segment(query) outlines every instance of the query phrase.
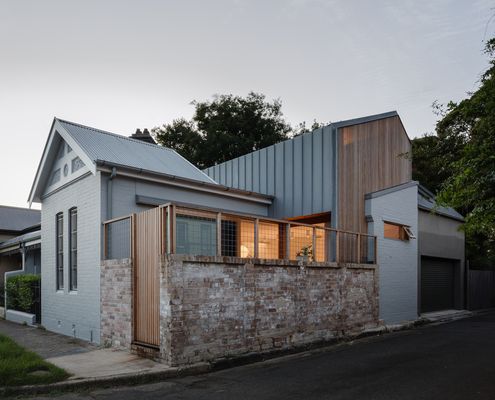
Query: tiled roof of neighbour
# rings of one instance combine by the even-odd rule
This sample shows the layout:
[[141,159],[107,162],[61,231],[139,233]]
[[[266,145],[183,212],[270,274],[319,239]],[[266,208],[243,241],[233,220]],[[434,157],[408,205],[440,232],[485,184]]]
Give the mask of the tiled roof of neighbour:
[[57,119],[62,126],[94,163],[101,162],[106,162],[136,169],[170,175],[215,184],[215,181],[173,150],[165,147],[156,145],[82,125],[63,120]]
[[20,232],[26,229],[41,224],[41,214],[40,210],[31,209],[14,207],[6,206],[0,206],[0,231],[15,231]]
[[454,209],[449,207],[444,207],[436,205],[435,200],[435,195],[423,186],[419,184],[418,191],[418,207],[425,210],[432,211],[437,214],[449,217],[460,221],[464,221],[464,217]]

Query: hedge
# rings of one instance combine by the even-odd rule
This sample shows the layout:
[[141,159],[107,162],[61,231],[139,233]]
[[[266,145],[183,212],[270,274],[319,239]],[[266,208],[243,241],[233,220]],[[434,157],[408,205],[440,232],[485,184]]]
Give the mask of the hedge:
[[26,274],[24,275],[19,275],[9,278],[6,285],[8,308],[9,309],[31,313],[33,312],[34,298],[35,295],[34,286],[40,284],[40,275]]

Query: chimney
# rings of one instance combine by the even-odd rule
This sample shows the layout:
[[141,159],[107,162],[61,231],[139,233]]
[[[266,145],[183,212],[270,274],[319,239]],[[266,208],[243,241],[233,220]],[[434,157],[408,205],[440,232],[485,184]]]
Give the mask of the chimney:
[[143,132],[138,128],[135,133],[130,136],[130,138],[137,140],[143,141],[143,142],[151,144],[156,144],[156,143],[152,137],[148,129],[145,128]]

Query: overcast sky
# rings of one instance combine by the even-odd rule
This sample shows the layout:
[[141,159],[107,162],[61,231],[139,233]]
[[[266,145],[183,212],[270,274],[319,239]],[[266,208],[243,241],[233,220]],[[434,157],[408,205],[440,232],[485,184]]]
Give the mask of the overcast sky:
[[433,131],[436,118],[430,109],[433,101],[460,100],[476,88],[479,77],[487,65],[482,42],[495,33],[494,2],[486,0],[426,0],[365,0],[207,1],[100,1],[0,0],[0,204],[26,206],[29,191],[54,116],[122,134],[131,134],[136,128],[153,127],[179,117],[192,116],[191,100],[206,100],[216,93],[246,94],[250,91],[265,93],[269,99],[281,98],[286,119],[294,125],[302,121],[335,121],[393,110],[398,111],[411,138]]

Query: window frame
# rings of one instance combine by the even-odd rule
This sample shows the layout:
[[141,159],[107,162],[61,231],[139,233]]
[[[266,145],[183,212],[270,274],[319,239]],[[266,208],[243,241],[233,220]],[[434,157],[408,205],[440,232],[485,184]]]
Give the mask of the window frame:
[[[78,226],[78,212],[77,207],[73,207],[69,209],[69,221],[68,219],[69,227],[68,245],[69,259],[69,291],[77,291],[77,287],[78,257],[78,242],[77,238]],[[73,217],[75,217],[75,222],[74,224]]]
[[[385,239],[396,240],[406,242],[412,239],[416,239],[416,238],[412,231],[410,226],[403,224],[395,222],[384,220],[383,223],[384,227],[383,232],[383,236]],[[386,225],[388,225],[398,227],[399,231],[398,233],[398,237],[393,236],[395,237],[387,236],[386,233]]]
[[56,291],[64,291],[64,216],[63,212],[58,212],[55,216],[55,223],[56,227],[55,232],[55,262],[56,284]]

